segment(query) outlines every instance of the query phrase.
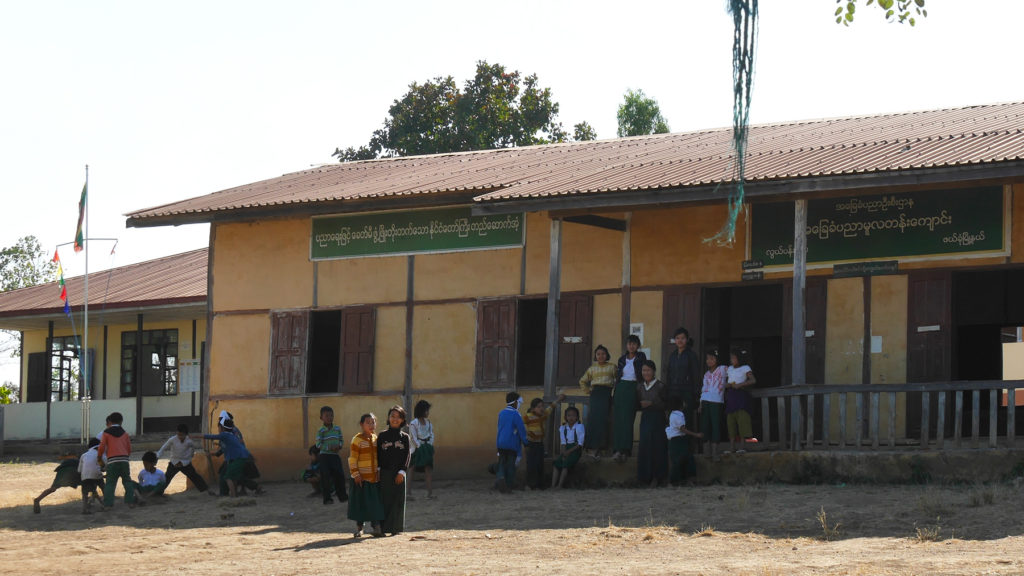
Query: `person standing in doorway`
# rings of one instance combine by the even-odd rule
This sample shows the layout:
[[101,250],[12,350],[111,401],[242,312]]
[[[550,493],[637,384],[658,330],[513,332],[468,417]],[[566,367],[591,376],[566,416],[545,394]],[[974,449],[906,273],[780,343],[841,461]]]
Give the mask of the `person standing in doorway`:
[[730,354],[730,365],[727,370],[727,381],[725,395],[725,407],[728,433],[730,440],[730,447],[737,454],[745,454],[745,443],[747,439],[753,437],[750,412],[751,398],[746,389],[757,383],[752,370],[746,362],[745,353],[738,349],[733,349]]
[[687,422],[697,422],[696,415],[697,398],[701,381],[700,377],[701,369],[696,355],[693,351],[688,329],[681,327],[674,332],[673,337],[676,349],[672,351],[666,363],[664,373],[667,399],[678,399],[682,401]]
[[727,371],[725,366],[719,365],[717,352],[713,350],[708,350],[705,355],[705,362],[707,369],[704,374],[700,402],[698,410],[699,420],[699,429],[706,443],[705,457],[713,460],[717,458],[716,451],[721,440],[721,428],[723,416],[725,387],[727,380]]

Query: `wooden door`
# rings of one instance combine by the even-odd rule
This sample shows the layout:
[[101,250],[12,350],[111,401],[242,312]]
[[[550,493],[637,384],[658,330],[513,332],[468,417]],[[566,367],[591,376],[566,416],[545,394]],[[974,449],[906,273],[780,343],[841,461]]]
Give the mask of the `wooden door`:
[[518,305],[514,299],[501,300],[481,300],[478,304],[477,357],[476,361],[477,385],[483,388],[512,388],[515,381],[516,310]]
[[[805,345],[806,363],[805,368],[806,384],[823,384],[825,377],[825,351],[827,296],[827,278],[812,277],[806,279],[805,292]],[[783,315],[783,353],[782,364],[783,368],[781,380],[782,385],[790,385],[792,381],[792,281],[788,281],[784,284],[782,305]]]
[[[914,383],[948,381],[951,376],[951,284],[949,272],[941,271],[910,273],[908,280],[907,382]],[[921,438],[921,393],[907,393],[907,436]],[[934,433],[936,420],[935,410],[930,408],[929,429]],[[935,404],[938,398],[933,393],[931,400]]]
[[29,353],[27,402],[46,402],[49,392],[49,386],[48,353],[45,352]]
[[367,307],[342,309],[341,318],[341,332],[339,373],[341,378],[340,389],[342,393],[351,394],[368,393],[372,391],[372,380],[374,356],[375,326],[375,309]]
[[[699,357],[702,346],[701,300],[702,290],[699,286],[686,286],[668,289],[664,292],[663,301],[663,331],[661,345],[663,349],[662,362],[666,362],[675,346],[672,341],[673,333],[680,327],[687,328],[692,348]],[[654,348],[648,341],[644,346]]]
[[[593,297],[588,295],[562,294],[559,300],[559,322],[557,372],[556,382],[558,387],[577,386],[580,378],[592,362]],[[604,344],[613,356],[618,348],[613,342]],[[614,355],[611,360],[616,361]]]
[[271,394],[291,394],[303,392],[305,387],[309,316],[308,311],[286,311],[271,313],[271,369],[269,390]]

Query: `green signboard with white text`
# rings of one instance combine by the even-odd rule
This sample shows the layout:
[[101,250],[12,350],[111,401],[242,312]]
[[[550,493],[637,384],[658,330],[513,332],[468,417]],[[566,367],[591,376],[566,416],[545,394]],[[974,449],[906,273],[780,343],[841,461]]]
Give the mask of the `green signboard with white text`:
[[[980,256],[1008,254],[1006,235],[1008,224],[1007,198],[1001,186],[949,190],[936,190],[831,199],[807,200],[807,263],[816,264],[881,259],[911,260],[947,256]],[[763,261],[765,267],[793,265],[794,204],[790,202],[751,205],[750,259]]]
[[525,215],[521,213],[495,216],[472,216],[470,207],[446,208],[315,217],[312,221],[311,260],[476,250],[519,247],[523,246],[525,230]]

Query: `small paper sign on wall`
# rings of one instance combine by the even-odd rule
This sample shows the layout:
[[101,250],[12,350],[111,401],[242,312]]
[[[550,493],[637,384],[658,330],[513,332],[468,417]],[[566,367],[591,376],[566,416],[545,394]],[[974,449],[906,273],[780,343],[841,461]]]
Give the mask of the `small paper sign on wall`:
[[201,370],[200,371],[201,362],[197,359],[195,360],[179,360],[178,368],[179,376],[179,392],[183,393],[194,392],[200,392]]
[[629,334],[637,336],[640,340],[642,345],[644,341],[644,323],[630,323]]

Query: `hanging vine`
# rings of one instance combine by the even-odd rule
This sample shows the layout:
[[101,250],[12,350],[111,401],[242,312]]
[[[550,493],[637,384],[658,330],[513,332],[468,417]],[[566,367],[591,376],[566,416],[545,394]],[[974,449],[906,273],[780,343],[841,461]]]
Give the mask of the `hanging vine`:
[[753,73],[754,73],[755,46],[757,33],[758,5],[757,0],[729,0],[728,9],[734,22],[733,55],[733,132],[732,145],[734,156],[728,201],[727,220],[718,233],[704,241],[724,245],[730,245],[734,242],[736,223],[744,204],[744,183]]

